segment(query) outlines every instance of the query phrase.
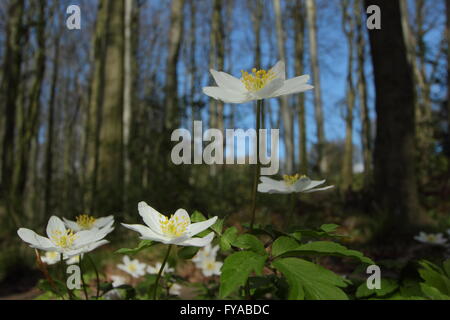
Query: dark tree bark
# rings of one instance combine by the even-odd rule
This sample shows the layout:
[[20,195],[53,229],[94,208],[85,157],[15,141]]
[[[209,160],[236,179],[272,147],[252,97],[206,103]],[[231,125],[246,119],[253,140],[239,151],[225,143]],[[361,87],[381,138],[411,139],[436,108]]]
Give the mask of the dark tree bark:
[[[385,216],[385,233],[391,235],[396,234],[400,229],[407,231],[408,227],[417,222],[420,210],[417,195],[415,164],[415,136],[414,87],[412,70],[407,58],[407,51],[402,30],[400,6],[398,0],[366,0],[366,5],[377,5],[381,8],[382,16],[382,25],[381,30],[371,30],[369,33],[374,71],[376,92],[377,131],[374,154],[374,165],[375,193],[378,207]],[[398,228],[399,224],[403,228]]]
[[[14,151],[15,145],[16,117],[20,80],[22,56],[21,47],[21,33],[23,26],[24,0],[11,0],[8,12],[8,20],[6,29],[7,33],[6,46],[3,67],[3,80],[1,84],[2,95],[3,99],[0,102],[2,105],[1,109],[5,114],[5,126],[3,139],[2,156],[2,182],[1,189],[8,207],[10,194],[12,183],[12,174],[15,161]],[[8,212],[11,210],[7,208]]]

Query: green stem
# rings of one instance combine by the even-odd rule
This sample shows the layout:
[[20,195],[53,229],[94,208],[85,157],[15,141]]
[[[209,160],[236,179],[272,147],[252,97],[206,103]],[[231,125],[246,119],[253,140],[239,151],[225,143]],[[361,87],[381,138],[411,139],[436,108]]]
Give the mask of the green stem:
[[87,254],[86,255],[87,257],[94,269],[94,271],[96,275],[97,290],[96,291],[96,297],[97,301],[99,299],[100,291],[100,282],[98,270],[94,262],[91,257]]
[[82,284],[84,293],[86,300],[89,300],[89,297],[86,286],[84,279],[84,274],[82,266],[82,259],[80,254],[79,258],[78,265],[80,269],[81,277]]
[[160,279],[163,271],[167,262],[170,252],[172,248],[172,245],[169,245],[166,255],[161,266],[159,271],[154,285],[153,300],[157,300],[157,291]]
[[65,266],[63,258],[63,253],[60,253],[60,260],[62,272],[63,274],[63,278],[64,284],[68,292],[69,300],[72,300],[73,296],[72,295],[72,290],[69,289],[67,285],[67,275]]
[[296,195],[297,194],[293,193],[289,195],[288,203],[289,201],[289,210],[287,220],[286,218],[284,229],[286,230],[290,224],[291,224],[295,207]]
[[257,100],[256,125],[256,135],[257,139],[256,144],[256,163],[254,175],[252,194],[252,203],[251,216],[250,231],[252,231],[255,223],[256,208],[257,188],[259,180],[260,174],[260,166],[259,155],[260,149],[259,142],[259,133],[261,126],[261,111],[263,104],[263,100]]

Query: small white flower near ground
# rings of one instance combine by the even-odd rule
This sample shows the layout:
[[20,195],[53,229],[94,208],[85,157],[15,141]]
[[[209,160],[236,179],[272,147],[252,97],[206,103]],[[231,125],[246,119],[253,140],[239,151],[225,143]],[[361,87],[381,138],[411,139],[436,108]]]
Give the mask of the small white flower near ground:
[[138,278],[145,275],[145,270],[147,266],[145,263],[141,263],[139,260],[135,259],[131,260],[128,256],[124,256],[123,259],[123,264],[121,264],[117,265],[118,268],[123,271],[129,274],[134,278]]
[[60,253],[59,253],[55,251],[48,251],[50,252],[46,252],[45,255],[40,257],[41,261],[46,264],[48,265],[52,265],[57,263],[60,262]]
[[169,290],[169,294],[175,296],[179,296],[181,292],[181,288],[182,288],[181,286],[175,283],[173,284],[172,284]]
[[[158,274],[162,264],[161,262],[158,262],[154,265],[156,266],[148,266],[147,269],[147,273],[152,274]],[[166,264],[161,274],[163,275],[166,273],[172,273],[175,271],[174,268],[170,268],[168,264]]]
[[447,239],[445,239],[442,233],[430,234],[424,233],[426,232],[420,232],[419,235],[415,236],[414,239],[420,242],[428,244],[437,245],[444,245],[447,243]]

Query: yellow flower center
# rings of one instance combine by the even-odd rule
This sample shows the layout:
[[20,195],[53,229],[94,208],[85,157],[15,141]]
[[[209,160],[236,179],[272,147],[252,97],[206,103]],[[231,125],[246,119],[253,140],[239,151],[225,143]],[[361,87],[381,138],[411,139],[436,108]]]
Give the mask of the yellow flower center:
[[172,215],[169,220],[167,217],[163,216],[160,221],[161,227],[162,232],[166,235],[170,237],[179,237],[184,234],[189,224],[186,217],[182,217],[174,216]]
[[76,236],[73,232],[72,230],[68,229],[65,233],[61,232],[62,231],[57,230],[53,232],[52,241],[58,246],[65,249],[66,248],[70,248],[73,244],[76,238]]
[[265,87],[265,85],[275,78],[275,76],[272,71],[260,70],[255,69],[257,68],[253,68],[251,73],[249,73],[245,71],[241,71],[242,75],[241,81],[242,81],[245,87],[248,91],[254,92],[259,90]]
[[87,230],[92,228],[96,220],[95,218],[86,214],[84,214],[76,217],[76,223],[83,229]]
[[283,180],[284,180],[286,184],[290,186],[296,183],[299,179],[307,177],[304,175],[294,174],[296,175],[285,175],[283,176]]
[[134,263],[130,263],[128,267],[128,269],[131,271],[129,272],[133,272],[137,271],[137,267]]
[[58,258],[59,258],[59,253],[57,252],[47,252],[46,254],[46,258],[50,259],[55,260]]
[[213,262],[208,262],[206,265],[206,269],[209,270],[214,270],[215,268],[215,263]]
[[436,240],[436,236],[434,235],[427,235],[427,241],[433,243],[431,242],[435,242]]

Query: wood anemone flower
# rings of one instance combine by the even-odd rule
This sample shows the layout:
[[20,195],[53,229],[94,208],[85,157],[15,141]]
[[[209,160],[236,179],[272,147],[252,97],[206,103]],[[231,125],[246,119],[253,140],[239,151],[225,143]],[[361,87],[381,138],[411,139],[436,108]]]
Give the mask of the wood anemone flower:
[[211,69],[210,71],[217,85],[216,87],[203,87],[203,93],[215,99],[220,100],[226,103],[245,103],[251,101],[271,98],[304,92],[314,88],[306,82],[311,78],[307,75],[301,76],[286,80],[285,63],[280,60],[274,67],[267,71],[254,68],[251,74],[242,70],[242,77],[239,79],[227,73],[218,71]]
[[99,218],[95,218],[92,216],[85,214],[76,217],[76,221],[72,221],[65,218],[63,218],[64,222],[68,228],[76,232],[83,230],[89,230],[93,228],[101,229],[107,227],[105,228],[109,228],[109,232],[113,231],[112,226],[114,222],[114,216],[111,215],[106,217]]
[[333,186],[328,186],[320,188],[315,188],[327,182],[326,180],[316,181],[311,179],[306,176],[301,176],[297,174],[289,177],[288,175],[283,176],[283,180],[276,180],[266,177],[260,177],[260,183],[258,186],[258,192],[265,193],[276,193],[280,194],[299,193],[309,193],[327,190],[335,187]]
[[173,216],[169,218],[163,215],[144,202],[140,202],[138,205],[138,211],[146,225],[134,224],[135,225],[121,224],[125,227],[137,232],[141,234],[141,239],[146,240],[150,240],[167,244],[172,244],[180,246],[189,246],[204,247],[212,241],[214,236],[213,231],[203,238],[193,237],[196,235],[207,229],[215,223],[218,217],[214,217],[208,220],[196,223],[191,223],[188,213],[183,209],[178,209]]
[[93,228],[94,229],[75,232],[70,229],[66,229],[66,227],[62,220],[55,216],[52,216],[49,220],[46,231],[48,238],[39,235],[30,229],[20,228],[17,233],[22,240],[30,245],[30,247],[49,252],[56,252],[63,254],[64,258],[69,258],[92,251],[98,247],[109,242],[103,239],[107,234],[109,230]]

